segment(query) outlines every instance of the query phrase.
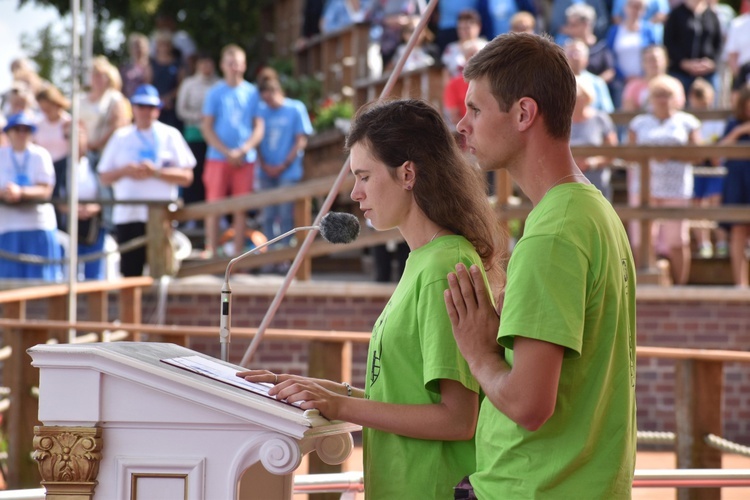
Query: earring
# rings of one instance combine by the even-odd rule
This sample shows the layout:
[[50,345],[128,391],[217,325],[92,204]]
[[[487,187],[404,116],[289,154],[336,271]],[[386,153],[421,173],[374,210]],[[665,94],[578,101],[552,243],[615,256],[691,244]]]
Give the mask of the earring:
[[412,185],[407,185],[406,188],[406,190],[412,190]]

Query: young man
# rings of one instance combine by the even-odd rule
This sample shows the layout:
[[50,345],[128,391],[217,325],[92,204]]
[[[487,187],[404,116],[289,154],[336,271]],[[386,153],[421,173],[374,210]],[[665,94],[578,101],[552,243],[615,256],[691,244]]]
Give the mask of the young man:
[[524,33],[510,33],[496,38],[470,60],[464,73],[470,84],[466,99],[467,113],[456,128],[466,137],[467,146],[485,170],[505,168],[534,205],[508,265],[505,294],[499,318],[485,290],[479,269],[457,265],[444,296],[458,346],[487,396],[482,404],[477,429],[477,471],[459,485],[455,498],[630,498],[636,447],[635,374],[635,271],[629,243],[620,218],[597,189],[590,185],[575,163],[568,143],[576,94],[576,81],[562,49],[547,38]]
[[[145,84],[138,87],[130,100],[133,111],[133,124],[117,129],[107,143],[97,167],[102,184],[113,186],[114,197],[116,201],[139,200],[176,200],[178,196],[178,186],[187,187],[193,182],[193,170],[196,160],[178,129],[157,121],[162,103],[157,89],[151,85]],[[115,225],[118,243],[122,244],[145,234],[148,211],[146,205],[118,204],[113,207],[112,219]],[[141,276],[147,259],[145,246],[121,254],[121,272],[123,276]]]
[[[259,85],[259,90],[263,103],[259,111],[265,125],[265,133],[259,148],[259,183],[261,189],[272,189],[297,184],[303,177],[303,158],[308,136],[313,132],[306,106],[298,100],[286,98],[278,79],[265,79]],[[263,214],[263,229],[265,236],[269,239],[292,230],[294,221],[294,202],[267,207]],[[280,246],[289,245],[289,240],[279,242]]]
[[[255,87],[244,79],[246,68],[246,54],[239,46],[229,44],[222,51],[220,65],[224,78],[210,89],[203,104],[203,118],[201,130],[208,146],[203,177],[206,201],[221,200],[229,195],[236,196],[252,192],[254,184],[254,171],[257,154],[256,149],[264,134],[263,120],[258,116],[259,95]],[[233,213],[234,243],[234,254],[243,252],[246,230],[246,213],[241,210]],[[218,217],[210,216],[205,219],[206,254],[211,256],[216,252],[218,241]]]

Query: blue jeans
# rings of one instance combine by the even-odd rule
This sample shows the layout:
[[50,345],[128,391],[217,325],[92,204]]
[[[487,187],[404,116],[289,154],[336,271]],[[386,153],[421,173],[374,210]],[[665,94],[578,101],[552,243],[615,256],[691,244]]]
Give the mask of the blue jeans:
[[[270,240],[293,229],[294,219],[294,203],[290,202],[266,207],[263,211],[263,224],[262,226],[264,235]],[[264,176],[259,178],[260,188],[263,190],[286,187],[287,186],[296,185],[299,181],[295,180],[271,179]],[[276,247],[288,246],[289,240],[282,240],[275,244]]]

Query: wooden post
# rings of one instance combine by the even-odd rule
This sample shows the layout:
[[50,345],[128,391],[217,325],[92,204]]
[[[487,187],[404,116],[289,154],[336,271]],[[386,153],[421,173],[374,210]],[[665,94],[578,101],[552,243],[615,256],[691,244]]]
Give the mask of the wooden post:
[[[60,296],[52,296],[47,299],[48,303],[47,319],[64,321],[68,320],[68,299],[67,295],[62,295]],[[42,340],[42,342],[54,338],[60,343],[68,343],[68,331],[50,331],[48,334],[47,339]]]
[[[142,299],[142,289],[139,287],[133,287],[120,290],[120,319],[123,323],[142,324],[142,311],[141,307]],[[133,332],[133,340],[137,342],[142,340],[140,332]]]
[[162,276],[171,274],[173,263],[173,253],[170,242],[171,228],[166,207],[153,205],[149,206],[148,215],[148,220],[146,226],[147,248],[147,260],[149,267],[150,276],[157,278]]
[[[352,357],[352,341],[339,342],[311,341],[309,347],[308,375],[312,377],[344,382],[351,382],[352,367],[351,363]],[[341,465],[330,465],[321,461],[316,453],[310,453],[309,458],[309,474],[326,474],[342,472]],[[314,497],[324,500],[339,500],[341,494],[327,493]]]
[[[720,436],[722,432],[723,365],[722,361],[683,359],[676,361],[675,394],[676,440],[677,467],[681,469],[686,468],[722,468],[721,451],[709,446],[705,441],[705,437],[709,434]],[[678,490],[678,500],[721,500],[721,488],[684,488]]]
[[98,292],[93,292],[86,295],[87,302],[88,320],[98,322],[108,322],[108,298],[109,296],[108,291],[96,291]]
[[[312,217],[312,200],[309,196],[295,202],[295,220],[298,226],[311,226],[313,222]],[[311,279],[312,267],[312,258],[306,256],[300,266],[296,275],[297,279],[304,281],[308,281]],[[301,236],[298,241],[303,241],[304,236]]]
[[[654,220],[648,219],[642,219],[640,222],[640,261],[643,268],[651,272],[655,267],[655,256],[652,251],[651,228]],[[650,206],[650,173],[649,160],[646,159],[639,162],[640,176],[640,207],[646,207]]]
[[[31,452],[33,448],[34,427],[38,421],[38,399],[32,395],[32,388],[39,386],[39,371],[31,365],[26,350],[31,347],[43,343],[47,340],[47,333],[42,330],[26,330],[13,328],[5,330],[5,342],[12,348],[12,353],[5,363],[3,370],[4,380],[10,390],[10,405],[7,411],[6,431],[8,442],[7,476],[6,481],[9,489],[39,488],[40,478],[36,464],[31,458]],[[4,317],[22,320],[26,319],[26,301],[3,304]]]

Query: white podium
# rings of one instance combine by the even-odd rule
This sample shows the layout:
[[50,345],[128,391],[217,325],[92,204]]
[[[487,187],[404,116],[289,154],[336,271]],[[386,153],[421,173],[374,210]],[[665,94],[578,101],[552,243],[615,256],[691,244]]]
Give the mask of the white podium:
[[28,351],[40,373],[39,419],[44,425],[35,429],[34,458],[38,461],[48,499],[141,500],[176,500],[287,499],[292,497],[293,473],[306,453],[315,450],[324,462],[336,465],[346,459],[353,448],[351,433],[360,427],[346,422],[330,422],[314,411],[307,411],[162,362],[163,359],[196,355],[227,366],[221,361],[173,344],[130,342],[117,343],[38,345]]

